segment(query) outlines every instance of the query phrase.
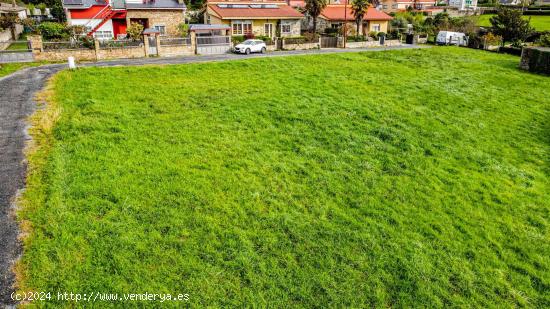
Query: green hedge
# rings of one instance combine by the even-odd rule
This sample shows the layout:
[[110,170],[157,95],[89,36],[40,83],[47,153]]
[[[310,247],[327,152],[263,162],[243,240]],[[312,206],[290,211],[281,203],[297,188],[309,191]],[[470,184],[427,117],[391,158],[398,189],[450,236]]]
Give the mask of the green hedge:
[[531,72],[540,73],[550,75],[550,48],[538,47],[533,48],[524,48],[521,59],[520,68],[525,69]]

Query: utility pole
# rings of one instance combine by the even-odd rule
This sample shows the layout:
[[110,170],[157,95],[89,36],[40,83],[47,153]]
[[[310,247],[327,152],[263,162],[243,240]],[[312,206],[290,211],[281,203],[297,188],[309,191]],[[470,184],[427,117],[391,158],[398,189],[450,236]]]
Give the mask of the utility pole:
[[344,0],[344,25],[343,30],[344,28],[343,41],[343,48],[346,48],[347,32],[347,4],[348,0]]

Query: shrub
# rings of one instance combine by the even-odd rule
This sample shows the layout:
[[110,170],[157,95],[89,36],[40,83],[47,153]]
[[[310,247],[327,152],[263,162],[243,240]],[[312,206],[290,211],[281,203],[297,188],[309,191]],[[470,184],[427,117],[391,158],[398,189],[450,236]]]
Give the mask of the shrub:
[[261,36],[256,36],[256,40],[257,39],[264,41],[267,45],[273,44],[273,42],[272,38],[268,36],[263,36],[263,35]]
[[550,51],[535,47],[536,48],[525,48],[522,54],[522,58],[520,64],[520,68],[528,70],[531,72],[540,73],[550,75]]
[[546,47],[550,47],[550,34],[545,34],[544,36],[543,34],[537,42],[538,45],[541,46]]
[[384,36],[385,38],[386,34],[387,33],[381,32],[377,33],[376,39],[377,38],[379,38]]
[[46,40],[54,40],[69,39],[70,34],[66,26],[63,24],[55,22],[44,22],[37,26],[38,31],[42,36]]
[[131,40],[136,41],[141,40],[142,34],[144,29],[143,25],[140,24],[135,22],[133,22],[129,25],[131,26],[128,26],[126,31],[128,36]]
[[246,39],[254,39],[255,37],[256,36],[252,33],[248,33],[250,34],[245,34],[244,37]]
[[244,41],[245,39],[245,37],[243,36],[234,36],[232,37],[232,41],[234,44],[238,44]]
[[367,41],[367,38],[364,36],[348,36],[347,39],[348,42],[362,42]]
[[189,25],[185,23],[180,23],[178,26],[178,30],[179,34],[183,37],[187,37],[189,34]]
[[306,40],[306,41],[310,42],[314,42],[319,40],[319,35],[315,33],[309,32],[305,32],[303,35]]
[[499,45],[502,41],[502,37],[494,34],[490,32],[488,33],[482,37],[483,40],[485,44],[490,45]]
[[377,38],[377,34],[379,34],[375,31],[370,31],[368,35],[370,37],[375,39]]

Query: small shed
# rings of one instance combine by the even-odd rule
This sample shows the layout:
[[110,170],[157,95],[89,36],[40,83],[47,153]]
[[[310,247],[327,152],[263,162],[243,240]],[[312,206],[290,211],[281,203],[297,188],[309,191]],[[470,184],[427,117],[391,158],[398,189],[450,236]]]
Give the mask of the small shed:
[[231,27],[229,25],[219,24],[191,24],[189,27],[189,31],[195,33],[197,37],[198,36],[225,36],[230,34]]

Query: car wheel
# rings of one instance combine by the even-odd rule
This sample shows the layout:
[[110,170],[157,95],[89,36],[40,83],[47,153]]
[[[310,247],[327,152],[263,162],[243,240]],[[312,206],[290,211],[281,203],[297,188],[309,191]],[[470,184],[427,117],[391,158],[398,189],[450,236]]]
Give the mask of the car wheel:
[[266,51],[266,48],[264,47],[262,47],[261,52],[263,55]]
[[245,55],[249,55],[251,51],[249,50],[251,49],[246,49],[245,53],[247,54]]

